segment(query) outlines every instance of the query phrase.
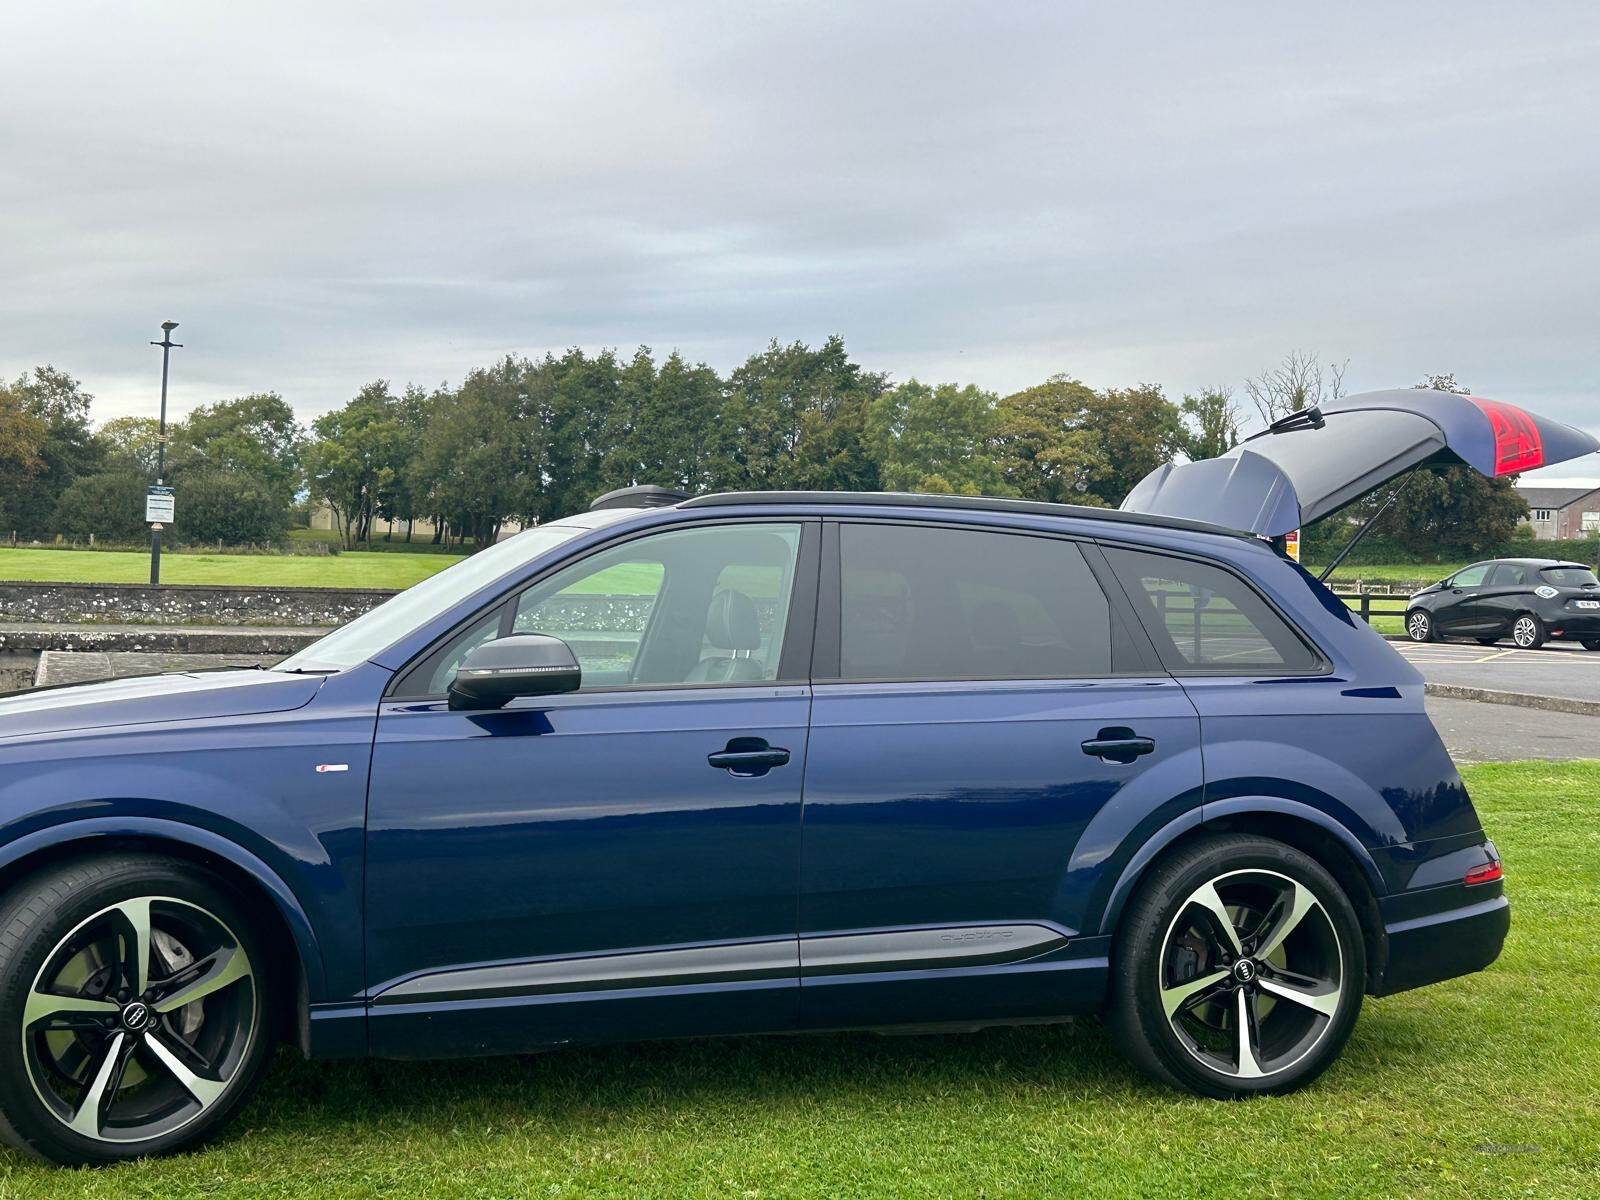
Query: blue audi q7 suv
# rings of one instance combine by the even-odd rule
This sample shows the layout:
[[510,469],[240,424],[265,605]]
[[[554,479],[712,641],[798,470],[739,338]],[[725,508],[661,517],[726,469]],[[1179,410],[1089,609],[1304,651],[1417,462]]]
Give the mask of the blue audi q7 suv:
[[[0,702],[0,1131],[13,1144],[60,1163],[98,1163],[196,1145],[238,1112],[279,1040],[314,1056],[447,1056],[538,1051],[577,1042],[735,1033],[1029,1022],[1100,1011],[1135,1064],[1171,1084],[1215,1098],[1282,1092],[1313,1080],[1341,1050],[1366,996],[1381,996],[1483,968],[1497,957],[1510,922],[1498,855],[1425,711],[1419,674],[1269,540],[1407,467],[1517,453],[1487,410],[1435,392],[1353,397],[1291,421],[1219,460],[1161,469],[1118,512],[995,499],[829,493],[680,494],[633,488],[488,548],[389,601],[270,670],[177,674],[23,693]],[[1547,456],[1584,435],[1526,417]]]

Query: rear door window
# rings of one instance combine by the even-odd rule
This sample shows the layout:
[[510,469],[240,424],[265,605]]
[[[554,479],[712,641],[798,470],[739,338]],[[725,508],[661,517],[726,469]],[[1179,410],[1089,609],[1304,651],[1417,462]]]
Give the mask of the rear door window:
[[1152,553],[1106,547],[1106,556],[1148,629],[1169,671],[1199,670],[1209,674],[1309,673],[1321,670],[1321,658],[1251,586],[1228,570],[1193,560]]
[[1524,568],[1511,564],[1498,564],[1493,568],[1488,578],[1488,585],[1498,587],[1524,585],[1527,581]]
[[888,524],[841,524],[840,677],[851,681],[1095,677],[1112,673],[1112,614],[1106,597],[1076,544],[1063,540],[976,530]]

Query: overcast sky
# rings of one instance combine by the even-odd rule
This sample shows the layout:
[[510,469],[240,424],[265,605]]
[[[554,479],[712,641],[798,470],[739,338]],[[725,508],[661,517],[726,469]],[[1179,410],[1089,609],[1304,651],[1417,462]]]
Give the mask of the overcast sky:
[[842,336],[870,368],[1009,391],[1063,370],[1098,385],[1158,382],[1174,397],[1212,382],[1235,385],[1296,347],[1348,362],[1351,390],[1410,384],[1427,371],[1453,372],[1474,390],[1600,430],[1600,4],[918,4],[884,3],[412,4],[8,4],[0,51],[0,373],[52,362],[85,380],[101,417],[155,411],[160,320],[178,319],[174,409],[254,390],[279,390],[305,418],[340,404],[372,377],[437,385],[506,353],[646,344],[728,369],[767,341]]

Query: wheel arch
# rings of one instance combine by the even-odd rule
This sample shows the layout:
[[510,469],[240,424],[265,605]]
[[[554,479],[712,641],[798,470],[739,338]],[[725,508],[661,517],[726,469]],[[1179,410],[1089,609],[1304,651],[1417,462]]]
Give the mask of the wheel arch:
[[284,981],[291,1003],[282,1008],[280,1034],[306,1050],[309,1043],[310,1002],[325,992],[322,956],[311,924],[295,896],[270,867],[248,851],[208,831],[157,819],[110,820],[91,819],[67,822],[18,839],[0,848],[0,893],[7,892],[30,875],[59,863],[111,851],[137,851],[164,856],[205,868],[232,886],[245,900],[258,902],[256,910],[265,915],[261,930],[275,963],[292,965],[292,978]]
[[1368,988],[1383,975],[1388,945],[1378,899],[1383,879],[1370,854],[1347,828],[1317,809],[1292,801],[1269,797],[1241,797],[1206,805],[1172,821],[1150,837],[1129,860],[1115,884],[1101,919],[1099,933],[1116,938],[1128,900],[1159,861],[1202,838],[1221,833],[1251,833],[1283,842],[1307,854],[1332,874],[1350,899],[1360,921],[1366,951]]

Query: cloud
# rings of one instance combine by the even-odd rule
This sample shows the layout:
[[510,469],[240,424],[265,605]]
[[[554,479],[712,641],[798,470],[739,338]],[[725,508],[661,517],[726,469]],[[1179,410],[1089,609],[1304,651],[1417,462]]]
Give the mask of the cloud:
[[182,321],[172,394],[176,407],[272,387],[308,416],[340,404],[371,377],[436,384],[503,353],[644,343],[730,367],[771,337],[817,340],[836,330],[869,367],[1012,390],[1064,369],[1099,384],[1159,381],[1172,393],[1241,380],[1297,346],[1344,360],[1354,389],[1407,384],[1432,371],[1588,427],[1600,427],[1592,346],[1600,295],[1600,140],[1595,139],[1600,18],[1593,6],[1357,5],[1309,8],[883,3],[853,4],[190,6],[39,5],[10,14],[0,57],[0,214],[0,371],[50,361],[84,378],[104,416],[152,409],[158,370],[148,342],[166,316]]

